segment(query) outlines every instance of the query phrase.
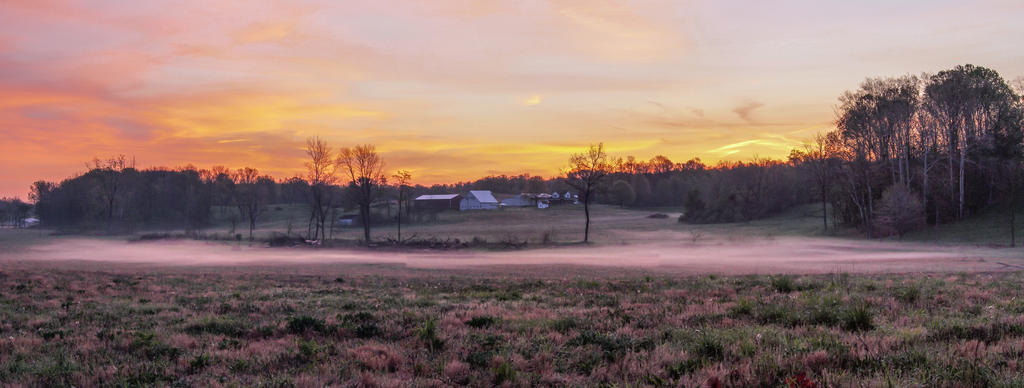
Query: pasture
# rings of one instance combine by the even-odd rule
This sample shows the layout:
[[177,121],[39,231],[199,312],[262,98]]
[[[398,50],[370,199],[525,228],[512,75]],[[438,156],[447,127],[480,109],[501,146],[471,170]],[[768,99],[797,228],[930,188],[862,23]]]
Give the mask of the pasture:
[[[593,222],[595,244],[577,245],[582,214],[576,207],[445,213],[436,221],[410,224],[403,233],[446,239],[527,239],[530,249],[415,250],[388,248],[273,248],[234,239],[142,241],[121,237],[52,236],[40,230],[3,230],[0,238],[0,386],[266,386],[279,387],[360,386],[867,386],[1019,386],[1024,383],[1024,296],[1018,286],[1024,278],[1022,249],[935,241],[911,234],[906,242],[859,240],[851,229],[822,235],[813,207],[801,207],[759,222],[719,225],[690,225],[648,215],[670,209],[626,209],[599,205]],[[260,225],[263,235],[282,230],[300,209],[283,209]],[[222,224],[202,233],[227,235]],[[388,226],[375,229],[380,238],[394,231]],[[342,239],[358,232],[353,228],[340,231]]]
[[252,268],[124,270],[115,268],[69,271],[7,268],[0,275],[0,335],[0,384],[19,386],[273,386],[277,387],[362,386],[717,386],[1020,386],[1024,381],[1024,301],[1019,288],[1021,273],[909,275],[721,276],[669,276],[633,270],[619,271],[562,269],[557,276],[510,276],[498,271],[409,270],[398,266],[351,265],[317,269],[318,275]]

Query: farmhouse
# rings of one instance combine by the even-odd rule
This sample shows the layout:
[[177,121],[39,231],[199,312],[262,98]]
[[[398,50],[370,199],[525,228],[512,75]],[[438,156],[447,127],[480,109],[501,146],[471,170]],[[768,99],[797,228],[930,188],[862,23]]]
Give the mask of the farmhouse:
[[436,194],[434,195],[422,195],[414,199],[414,206],[417,211],[437,212],[445,210],[450,210],[459,209],[462,196],[458,194]]
[[498,208],[499,203],[497,200],[489,190],[471,190],[467,195],[463,197],[459,205],[459,210],[493,210]]

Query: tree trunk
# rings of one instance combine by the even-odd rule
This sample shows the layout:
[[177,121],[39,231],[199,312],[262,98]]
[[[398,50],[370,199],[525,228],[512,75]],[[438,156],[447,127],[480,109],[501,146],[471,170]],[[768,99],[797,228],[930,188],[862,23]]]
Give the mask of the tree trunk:
[[364,239],[367,244],[371,243],[370,242],[370,208],[369,204],[364,204],[361,209],[362,217],[362,221],[364,232]]
[[961,147],[960,151],[959,170],[959,194],[958,219],[963,219],[964,215],[964,205],[965,189],[964,185],[965,175],[965,147]]
[[822,200],[823,216],[823,222],[824,230],[827,234],[828,229],[827,222],[827,202],[826,193],[823,184],[821,195]]
[[1015,247],[1015,215],[1016,211],[1015,207],[1016,197],[1016,169],[1010,166],[1009,170],[1010,174],[1009,178],[1010,182],[1009,215],[1009,229],[1010,233],[1011,247]]
[[399,197],[397,213],[397,238],[400,245],[402,241],[401,236],[401,228],[402,208],[403,197],[400,191]]
[[589,206],[590,196],[591,195],[587,194],[584,200],[585,220],[585,231],[583,243],[587,243],[589,240],[589,227],[590,223]]

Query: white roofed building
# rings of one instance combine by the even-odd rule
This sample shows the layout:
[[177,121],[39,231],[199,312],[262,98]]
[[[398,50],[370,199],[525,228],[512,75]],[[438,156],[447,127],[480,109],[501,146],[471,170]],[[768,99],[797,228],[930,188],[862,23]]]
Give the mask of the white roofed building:
[[471,190],[467,195],[463,196],[459,204],[459,210],[491,210],[498,209],[499,202],[489,190]]

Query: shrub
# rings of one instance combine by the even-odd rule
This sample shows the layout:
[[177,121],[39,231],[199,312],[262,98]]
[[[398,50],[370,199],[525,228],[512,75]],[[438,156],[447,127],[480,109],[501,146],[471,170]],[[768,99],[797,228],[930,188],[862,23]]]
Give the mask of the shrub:
[[196,356],[189,362],[189,367],[190,371],[194,372],[203,369],[211,364],[211,360],[209,355],[204,353]]
[[907,304],[911,304],[915,303],[920,299],[921,293],[921,286],[914,284],[910,285],[902,286],[896,289],[894,293],[896,298],[902,302]]
[[772,288],[781,293],[789,293],[796,290],[794,283],[791,277],[785,276],[776,276],[771,278],[771,282]]
[[725,354],[725,350],[720,340],[716,337],[710,334],[703,334],[693,344],[693,354],[703,359],[711,361],[719,361],[723,359]]
[[204,334],[203,333],[233,337],[243,336],[248,331],[248,327],[241,322],[233,320],[221,319],[211,319],[213,318],[191,323],[185,327],[185,332],[194,335]]
[[500,385],[506,382],[514,382],[516,378],[516,372],[511,364],[507,360],[494,369],[494,385]]
[[874,329],[873,317],[874,315],[872,311],[864,304],[858,304],[858,305],[846,311],[842,318],[842,329],[849,331],[868,331]]
[[740,299],[732,306],[728,310],[728,315],[733,318],[738,318],[752,315],[755,305],[751,300],[747,299]]
[[436,330],[437,320],[432,318],[427,320],[419,330],[417,336],[422,343],[431,351],[437,351],[442,349],[444,345],[444,341],[438,337]]
[[323,320],[305,315],[290,318],[287,324],[288,331],[294,334],[303,334],[311,331],[320,332],[325,331],[326,326]]
[[150,360],[154,360],[160,358],[176,359],[181,353],[181,349],[165,344],[158,340],[152,331],[139,331],[134,334],[132,343],[130,344],[130,348],[135,351],[141,353]]
[[368,312],[358,312],[360,313],[347,314],[341,317],[340,318],[343,326],[350,329],[357,338],[371,338],[379,336],[383,334],[383,330],[379,327],[377,318]]
[[572,317],[568,317],[559,318],[551,321],[551,329],[553,329],[557,332],[563,334],[567,333],[571,330],[576,329],[580,327],[580,322],[576,319]]
[[483,328],[488,327],[496,323],[497,319],[491,316],[476,316],[465,322],[465,324],[471,327],[476,328]]
[[320,351],[320,348],[316,341],[311,339],[307,341],[300,338],[296,340],[296,344],[297,350],[299,355],[306,360],[313,360]]

